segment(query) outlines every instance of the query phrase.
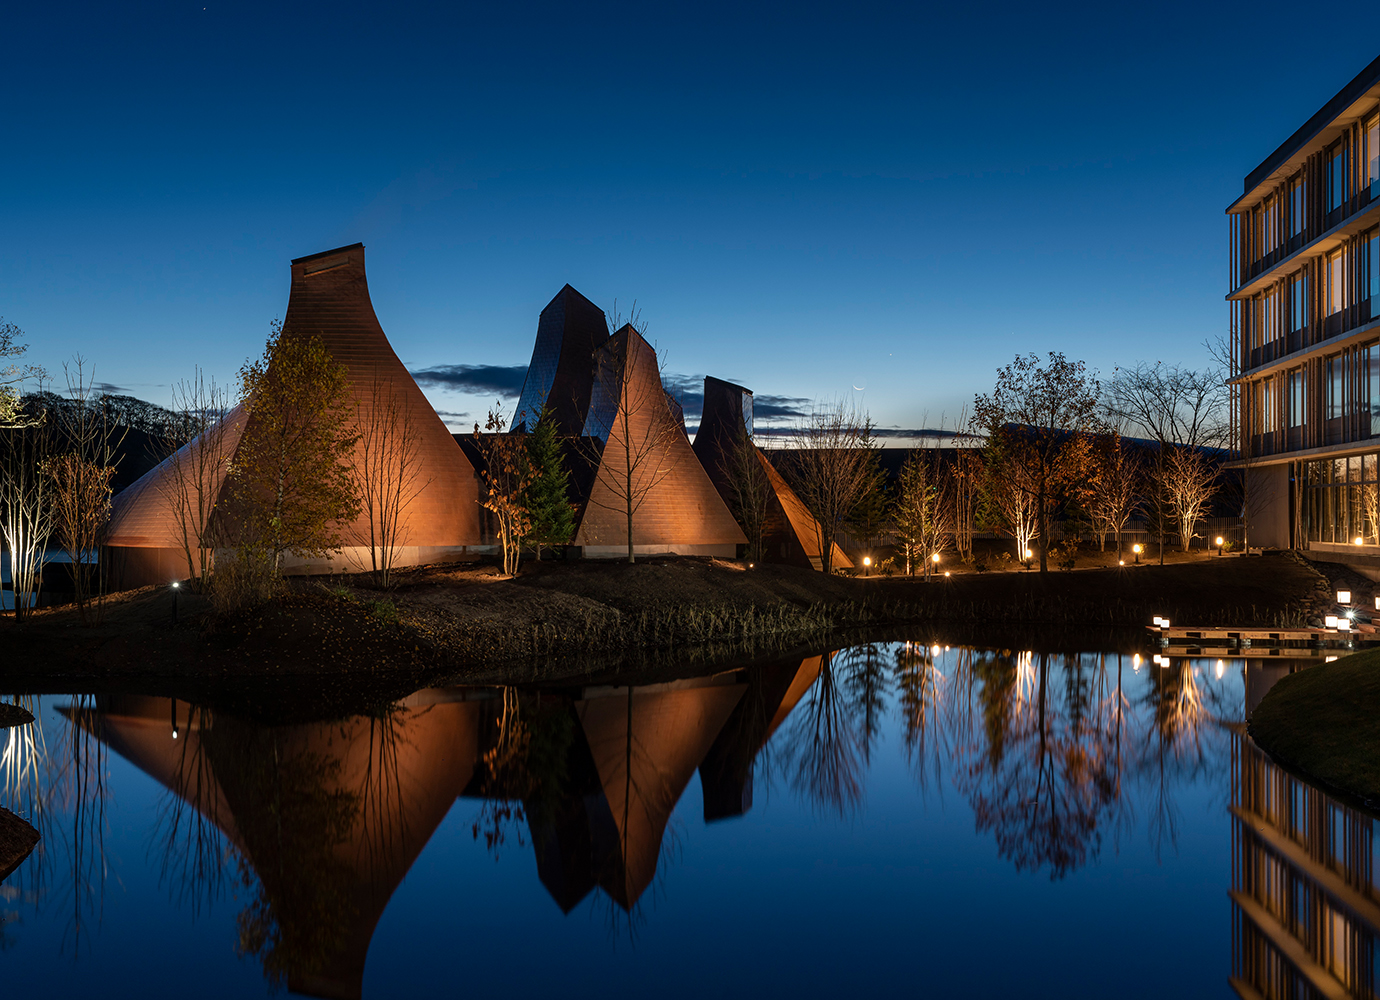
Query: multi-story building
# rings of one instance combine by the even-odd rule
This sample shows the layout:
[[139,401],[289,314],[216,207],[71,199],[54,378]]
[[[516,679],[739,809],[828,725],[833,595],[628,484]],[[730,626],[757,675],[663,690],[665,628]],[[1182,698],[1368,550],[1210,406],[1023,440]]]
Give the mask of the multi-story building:
[[1227,208],[1230,224],[1230,293],[1234,431],[1250,487],[1252,543],[1308,549],[1313,557],[1380,567],[1380,486],[1376,459],[1380,448],[1380,61],[1378,57],[1245,178],[1243,195]]

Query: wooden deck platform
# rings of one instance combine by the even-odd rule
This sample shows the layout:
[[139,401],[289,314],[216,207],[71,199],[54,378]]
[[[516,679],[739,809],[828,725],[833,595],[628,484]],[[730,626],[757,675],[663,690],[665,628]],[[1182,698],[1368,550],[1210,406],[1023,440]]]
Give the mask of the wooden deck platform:
[[1311,649],[1337,647],[1352,649],[1363,645],[1380,644],[1380,632],[1370,625],[1356,625],[1349,629],[1323,628],[1245,628],[1190,626],[1164,626],[1146,625],[1149,638],[1161,647],[1186,648],[1182,651],[1215,656],[1240,655],[1241,650],[1252,649],[1251,655],[1262,655],[1267,648],[1271,651],[1269,655],[1279,655],[1286,650],[1312,656]]

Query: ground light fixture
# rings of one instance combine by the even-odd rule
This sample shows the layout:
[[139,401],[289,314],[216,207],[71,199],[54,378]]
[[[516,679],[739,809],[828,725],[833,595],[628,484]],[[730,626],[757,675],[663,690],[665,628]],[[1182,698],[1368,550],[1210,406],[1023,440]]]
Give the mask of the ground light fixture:
[[1217,546],[1219,550],[1219,557],[1223,554],[1224,542],[1224,538],[1221,536],[1217,536],[1215,540]]
[[870,568],[872,561],[870,556],[864,556],[863,560],[862,560],[864,568],[864,575],[867,575],[867,572]]
[[1359,546],[1364,544],[1364,540],[1362,536],[1358,536],[1353,540],[1355,545]]
[[1139,543],[1133,544],[1133,552],[1135,556],[1135,562],[1138,566],[1141,552],[1143,551],[1143,546]]
[[[172,581],[171,586],[173,594],[173,607],[172,620],[175,625],[178,621],[178,597],[180,589],[180,581]],[[174,739],[176,735],[175,726],[174,728]]]

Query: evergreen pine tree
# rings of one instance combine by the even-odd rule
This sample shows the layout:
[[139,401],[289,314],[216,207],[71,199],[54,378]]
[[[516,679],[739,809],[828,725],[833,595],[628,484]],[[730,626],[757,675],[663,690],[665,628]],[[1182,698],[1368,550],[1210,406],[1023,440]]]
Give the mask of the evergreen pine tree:
[[574,532],[574,509],[568,498],[568,473],[564,467],[562,443],[547,412],[543,410],[535,429],[527,438],[528,455],[534,476],[524,493],[524,502],[531,525],[526,537],[538,545],[538,557],[542,546],[567,545]]

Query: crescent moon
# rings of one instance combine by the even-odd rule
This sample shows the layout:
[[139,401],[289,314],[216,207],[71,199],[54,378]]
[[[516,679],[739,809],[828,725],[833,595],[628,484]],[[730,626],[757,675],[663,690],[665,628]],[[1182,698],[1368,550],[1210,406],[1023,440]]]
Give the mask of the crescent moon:
[[863,387],[859,387],[855,385],[854,384],[853,389],[856,391],[865,391]]

